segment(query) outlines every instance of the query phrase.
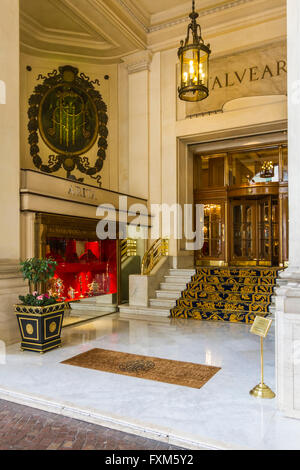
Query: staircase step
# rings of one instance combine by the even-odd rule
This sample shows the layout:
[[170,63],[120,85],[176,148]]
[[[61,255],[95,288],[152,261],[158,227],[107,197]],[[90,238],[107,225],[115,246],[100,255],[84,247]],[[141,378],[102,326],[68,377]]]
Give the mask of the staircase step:
[[187,288],[187,284],[185,283],[166,283],[164,282],[160,284],[160,290],[163,291],[175,291],[180,292],[179,296],[180,296],[182,291],[183,291]]
[[237,276],[242,277],[250,277],[277,278],[279,272],[279,268],[258,268],[260,267],[250,268],[245,267],[241,268],[200,268],[196,270],[198,275],[203,275],[222,276],[233,277]]
[[248,285],[276,285],[276,278],[258,277],[251,276],[251,277],[227,276],[195,275],[192,280],[190,284],[196,283],[198,286],[200,282],[201,283],[217,285],[241,285],[239,284]]
[[189,276],[190,278],[196,274],[196,270],[194,269],[175,269],[173,268],[169,270],[169,274],[173,276],[181,276],[181,275],[185,276]]
[[274,296],[270,293],[249,293],[245,294],[240,292],[228,292],[230,291],[222,292],[221,291],[210,293],[203,291],[193,291],[187,290],[182,293],[181,298],[185,300],[192,301],[201,300],[199,301],[218,302],[222,301],[231,302],[256,302],[271,303]]
[[191,277],[189,276],[170,276],[166,275],[168,276],[164,276],[165,280],[165,282],[172,284],[177,283],[185,284],[186,287],[187,283],[191,282]]
[[[256,312],[232,311],[216,310],[212,311],[193,308],[190,309],[178,307],[173,308],[171,314],[172,317],[181,318],[190,318],[198,320],[223,321],[242,323],[252,323],[257,315]],[[269,316],[269,312],[268,314],[258,314],[259,316],[263,316],[265,317]]]
[[284,279],[280,279],[280,278],[276,280],[276,286],[278,287],[282,287],[286,285],[287,285],[288,281]]
[[157,290],[156,293],[156,298],[159,299],[171,299],[176,300],[181,296],[182,290]]
[[163,299],[159,298],[161,299],[151,299],[150,298],[149,303],[151,307],[165,308],[169,308],[169,309],[173,308],[176,304],[176,299]]
[[216,302],[210,302],[206,300],[189,300],[180,298],[182,299],[177,300],[176,306],[189,309],[194,308],[202,310],[209,310],[211,311],[218,310],[235,312],[235,311],[253,312],[257,314],[260,313],[268,313],[268,307],[271,303],[253,302],[246,302],[242,301],[236,302],[228,302],[224,301]]
[[170,316],[170,310],[169,308],[147,307],[131,306],[128,304],[123,304],[119,306],[119,308],[120,316],[125,315],[123,316],[132,315],[151,316],[155,316],[167,318]]
[[[199,268],[196,273],[183,291],[180,297],[176,302],[176,306],[171,308],[170,317],[191,318],[206,320],[216,320],[238,322],[252,323],[257,315],[263,316],[267,316],[271,314],[275,311],[275,297],[274,293],[282,283],[277,278],[279,270],[274,268]],[[170,285],[173,281],[166,276],[166,284]]]
[[272,294],[275,288],[275,285],[259,285],[255,284],[251,285],[239,284],[229,284],[225,285],[219,284],[198,283],[194,282],[188,283],[184,290],[189,289],[194,292],[195,291],[201,291],[209,293],[222,292],[231,292],[245,294],[263,293],[268,294]]

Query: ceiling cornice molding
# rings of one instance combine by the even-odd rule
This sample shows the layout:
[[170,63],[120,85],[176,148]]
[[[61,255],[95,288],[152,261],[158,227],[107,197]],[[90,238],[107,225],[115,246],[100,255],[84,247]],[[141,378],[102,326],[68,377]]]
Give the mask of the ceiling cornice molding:
[[[163,22],[149,26],[141,21],[137,16],[132,7],[127,0],[117,0],[120,5],[126,10],[135,21],[137,23],[142,26],[144,30],[147,34],[158,31],[175,26],[179,24],[187,22],[189,19],[189,15],[185,15],[175,19],[171,21]],[[249,3],[256,0],[232,0],[231,2],[218,5],[214,7],[205,9],[198,11],[199,17],[210,15]],[[159,15],[152,15],[152,17],[159,18]]]
[[[258,26],[261,24],[266,24],[273,21],[282,20],[284,21],[285,7],[273,9],[267,18],[265,12],[253,13],[253,15],[249,16],[242,22],[238,19],[235,19],[222,24],[222,27],[219,25],[206,28],[205,32],[205,36],[208,41],[211,41],[219,36],[221,36],[244,29]],[[167,40],[159,41],[147,46],[153,53],[165,50],[178,48],[178,44],[183,35],[178,30],[178,33]],[[278,36],[271,39],[271,41],[279,41],[284,39],[283,33],[279,32]]]
[[131,26],[121,19],[119,14],[112,9],[114,8],[109,7],[106,0],[84,0],[88,2],[103,15],[107,16],[106,17],[114,26],[123,35],[132,43],[138,47],[145,48],[147,40],[146,35],[142,34],[139,34],[131,28]]
[[151,16],[146,16],[142,10],[131,0],[117,0],[117,1],[121,6],[136,23],[139,24],[145,33],[149,33],[150,24],[151,18]]
[[[81,62],[90,63],[101,65],[115,65],[121,63],[123,58],[124,54],[117,54],[106,57],[102,56],[90,55],[82,54],[75,52],[63,52],[51,49],[47,50],[27,44],[22,41],[20,41],[21,52],[25,54],[29,54],[34,56],[46,58],[47,57],[53,59],[66,60],[75,61],[77,60]],[[134,53],[139,51],[135,49]]]

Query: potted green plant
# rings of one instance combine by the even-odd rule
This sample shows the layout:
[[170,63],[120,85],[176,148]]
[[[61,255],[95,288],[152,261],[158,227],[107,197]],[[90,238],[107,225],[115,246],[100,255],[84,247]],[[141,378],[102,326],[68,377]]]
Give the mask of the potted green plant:
[[21,270],[24,279],[29,281],[29,293],[24,296],[18,296],[22,303],[15,306],[15,310],[22,340],[21,345],[22,350],[36,351],[42,353],[60,346],[61,344],[61,331],[64,313],[66,305],[65,302],[58,302],[56,297],[43,292],[46,282],[54,276],[55,270],[57,265],[56,260],[50,259],[30,258],[21,263]]

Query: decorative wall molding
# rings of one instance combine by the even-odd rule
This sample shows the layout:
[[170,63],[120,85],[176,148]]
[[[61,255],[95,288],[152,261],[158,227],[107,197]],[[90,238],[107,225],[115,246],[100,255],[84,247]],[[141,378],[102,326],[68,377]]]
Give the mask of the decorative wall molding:
[[8,260],[2,259],[0,262],[0,280],[3,278],[7,279],[10,278],[22,278],[22,275],[20,271],[20,267],[19,260]]
[[[134,20],[137,23],[142,27],[147,34],[169,28],[175,26],[179,24],[189,22],[189,16],[187,15],[183,16],[172,21],[165,22],[151,26],[150,27],[145,24],[141,20],[135,13],[126,0],[117,0],[120,5],[125,9]],[[217,13],[248,3],[255,1],[256,0],[233,0],[233,1],[216,6],[212,8],[205,9],[198,12],[200,18],[209,15]]]
[[126,10],[129,15],[136,23],[140,25],[140,26],[147,34],[150,32],[150,28],[136,15],[131,6],[130,6],[123,0],[117,0],[118,2],[124,10]]
[[146,70],[150,70],[150,66],[152,61],[152,52],[148,50],[143,51],[132,54],[129,55],[122,58],[123,62],[125,63],[129,74],[131,74],[139,72]]

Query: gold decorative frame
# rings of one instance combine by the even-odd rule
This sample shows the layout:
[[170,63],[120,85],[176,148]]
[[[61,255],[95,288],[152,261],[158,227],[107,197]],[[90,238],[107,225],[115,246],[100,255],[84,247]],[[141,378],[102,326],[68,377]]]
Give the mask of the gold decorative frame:
[[[75,176],[70,174],[76,168],[82,173],[96,179],[97,183],[101,186],[101,178],[98,174],[101,170],[106,156],[108,131],[107,126],[108,120],[107,107],[100,94],[94,87],[95,84],[100,85],[99,80],[92,81],[83,73],[79,73],[78,69],[67,65],[47,74],[47,76],[39,75],[38,80],[43,80],[43,83],[36,86],[29,100],[28,116],[29,120],[28,124],[30,152],[35,167],[48,174],[57,172],[62,167],[67,171],[67,178],[76,180]],[[59,86],[67,88],[73,86],[87,96],[89,101],[92,105],[95,112],[96,126],[96,130],[90,142],[86,147],[74,152],[69,152],[67,148],[63,151],[50,144],[44,133],[41,118],[41,114],[44,101],[51,91]],[[47,146],[58,155],[49,155],[47,164],[44,163],[40,155],[39,140],[39,132]],[[81,155],[87,152],[95,143],[99,134],[97,157],[93,167],[91,166],[88,158]],[[83,177],[77,180],[83,182]]]

